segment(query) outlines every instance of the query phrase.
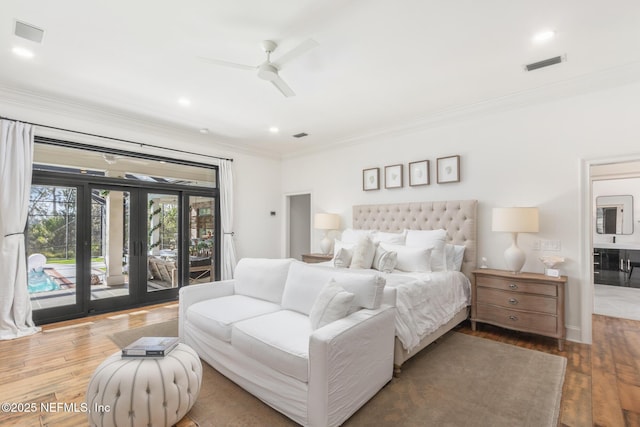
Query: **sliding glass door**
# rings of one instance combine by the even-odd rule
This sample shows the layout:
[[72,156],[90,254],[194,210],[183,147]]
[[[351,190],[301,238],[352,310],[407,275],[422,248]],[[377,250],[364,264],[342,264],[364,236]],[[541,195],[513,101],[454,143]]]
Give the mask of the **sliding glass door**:
[[27,254],[29,262],[29,289],[35,320],[38,324],[163,301],[176,300],[180,286],[212,281],[219,277],[217,258],[219,247],[218,203],[211,190],[188,187],[144,184],[137,186],[120,184],[114,179],[87,176],[75,179],[63,175],[35,172],[32,188],[27,229]]

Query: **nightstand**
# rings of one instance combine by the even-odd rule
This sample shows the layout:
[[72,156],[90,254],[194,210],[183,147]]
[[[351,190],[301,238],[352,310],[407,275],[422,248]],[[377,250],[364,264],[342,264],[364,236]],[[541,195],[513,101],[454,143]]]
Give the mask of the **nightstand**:
[[487,269],[473,270],[471,320],[472,330],[476,331],[476,322],[482,322],[514,330],[534,333],[558,339],[558,349],[562,351],[566,333],[564,315],[564,296],[567,277],[563,276],[557,278],[535,273],[524,273],[514,274],[508,271]]
[[308,263],[317,263],[321,262],[330,261],[333,259],[333,254],[332,254],[311,253],[313,254],[302,254],[302,261]]

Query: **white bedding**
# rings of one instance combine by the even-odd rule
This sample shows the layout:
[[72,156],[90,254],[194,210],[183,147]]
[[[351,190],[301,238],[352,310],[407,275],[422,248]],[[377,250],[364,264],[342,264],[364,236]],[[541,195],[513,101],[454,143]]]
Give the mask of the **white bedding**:
[[[420,273],[409,273],[396,270],[392,273],[383,273],[377,270],[360,270],[354,269],[353,272],[370,273],[379,274],[386,278],[386,285],[395,287],[397,291],[397,308],[395,322],[396,335],[406,350],[410,351],[419,344],[421,338],[433,332],[441,326],[448,322],[462,309],[470,305],[471,300],[470,281],[463,273],[455,271]],[[331,261],[317,264],[333,268]]]

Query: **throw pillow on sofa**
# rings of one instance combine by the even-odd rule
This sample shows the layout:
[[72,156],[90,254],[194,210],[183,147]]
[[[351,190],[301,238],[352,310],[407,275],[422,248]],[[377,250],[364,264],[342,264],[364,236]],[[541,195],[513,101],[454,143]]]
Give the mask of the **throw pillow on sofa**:
[[309,314],[312,329],[317,329],[336,320],[340,319],[346,316],[350,308],[355,295],[346,291],[332,279],[321,290],[314,303]]

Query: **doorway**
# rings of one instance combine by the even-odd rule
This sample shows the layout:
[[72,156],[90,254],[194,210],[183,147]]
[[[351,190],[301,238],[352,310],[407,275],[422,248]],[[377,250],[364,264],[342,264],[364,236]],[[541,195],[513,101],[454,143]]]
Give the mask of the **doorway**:
[[286,200],[287,224],[285,228],[287,230],[286,237],[286,255],[284,256],[301,260],[303,254],[309,254],[311,246],[311,193],[303,193],[301,194],[286,195]]
[[[612,164],[592,165],[590,169],[591,181],[591,203],[593,215],[591,230],[593,265],[592,271],[593,301],[593,313],[603,315],[636,320],[640,320],[640,267],[640,239],[640,225],[636,220],[640,213],[640,164],[636,162],[622,162]],[[611,226],[607,227],[608,219]]]

